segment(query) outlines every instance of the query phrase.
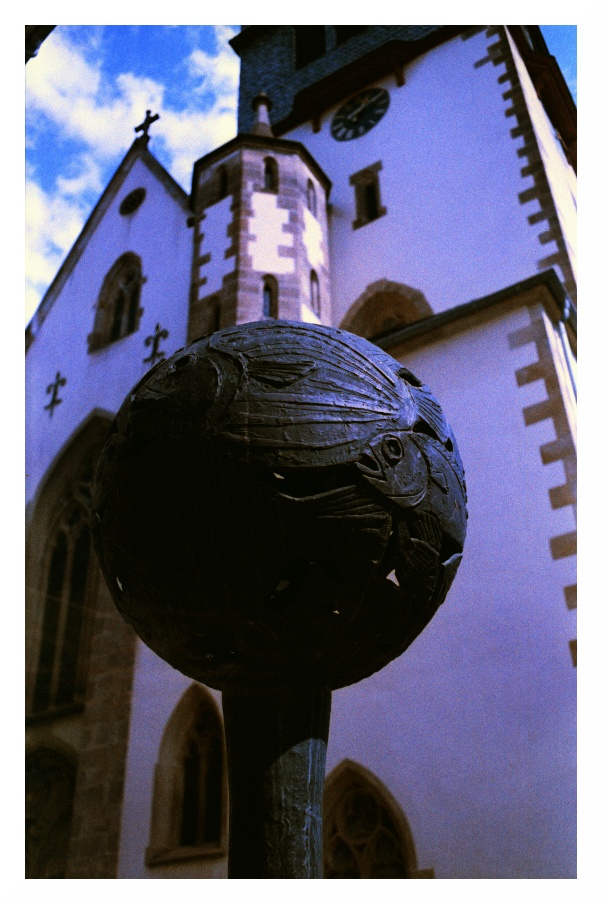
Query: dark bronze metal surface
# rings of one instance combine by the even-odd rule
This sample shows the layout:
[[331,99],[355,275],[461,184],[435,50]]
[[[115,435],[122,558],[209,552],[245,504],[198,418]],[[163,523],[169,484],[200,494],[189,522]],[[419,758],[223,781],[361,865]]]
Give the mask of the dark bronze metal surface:
[[365,340],[339,330],[304,324],[270,320],[225,329],[194,343],[153,367],[129,394],[115,420],[98,468],[94,507],[95,541],[101,565],[118,609],[152,650],[185,674],[216,688],[313,687],[334,689],[363,679],[401,654],[426,625],[444,599],[461,559],[467,518],[463,469],[453,434],[430,390],[394,359]]

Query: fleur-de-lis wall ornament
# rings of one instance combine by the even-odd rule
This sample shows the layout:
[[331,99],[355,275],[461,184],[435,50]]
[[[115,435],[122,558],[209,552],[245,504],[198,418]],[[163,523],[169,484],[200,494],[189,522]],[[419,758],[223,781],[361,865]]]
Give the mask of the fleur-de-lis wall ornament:
[[47,386],[46,390],[46,394],[50,394],[51,398],[48,404],[44,406],[44,409],[49,411],[49,415],[51,418],[55,407],[62,403],[62,399],[58,397],[59,389],[67,383],[66,377],[61,376],[60,371],[57,371],[55,381]]
[[156,324],[154,334],[145,338],[145,346],[152,346],[151,351],[148,357],[143,359],[143,363],[148,363],[152,366],[158,361],[165,357],[165,352],[159,349],[159,345],[162,339],[167,339],[169,335],[169,331],[166,329],[161,327],[159,323]]

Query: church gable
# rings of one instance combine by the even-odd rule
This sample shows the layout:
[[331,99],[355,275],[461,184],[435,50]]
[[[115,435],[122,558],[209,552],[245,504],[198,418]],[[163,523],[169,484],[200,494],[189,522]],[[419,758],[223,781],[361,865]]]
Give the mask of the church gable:
[[125,392],[160,358],[171,353],[186,342],[191,241],[187,225],[188,197],[150,153],[142,140],[137,138],[108,185],[53,282],[30,325],[31,342],[28,352],[27,415],[30,440],[28,452],[28,478],[33,492],[48,463],[95,404],[115,412]]

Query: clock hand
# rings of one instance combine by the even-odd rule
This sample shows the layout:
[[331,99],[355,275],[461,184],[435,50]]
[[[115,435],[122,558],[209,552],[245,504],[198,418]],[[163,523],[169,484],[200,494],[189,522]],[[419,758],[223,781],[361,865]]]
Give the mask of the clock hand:
[[355,121],[360,113],[368,106],[372,103],[373,99],[369,99],[359,104],[359,105],[355,110],[349,117],[349,121]]

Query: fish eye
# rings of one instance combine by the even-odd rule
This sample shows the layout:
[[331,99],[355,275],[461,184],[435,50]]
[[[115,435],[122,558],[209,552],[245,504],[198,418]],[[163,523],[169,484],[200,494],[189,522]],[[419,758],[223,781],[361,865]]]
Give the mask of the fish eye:
[[382,449],[385,457],[390,464],[396,464],[403,456],[403,448],[399,438],[393,435],[388,435],[383,440]]

